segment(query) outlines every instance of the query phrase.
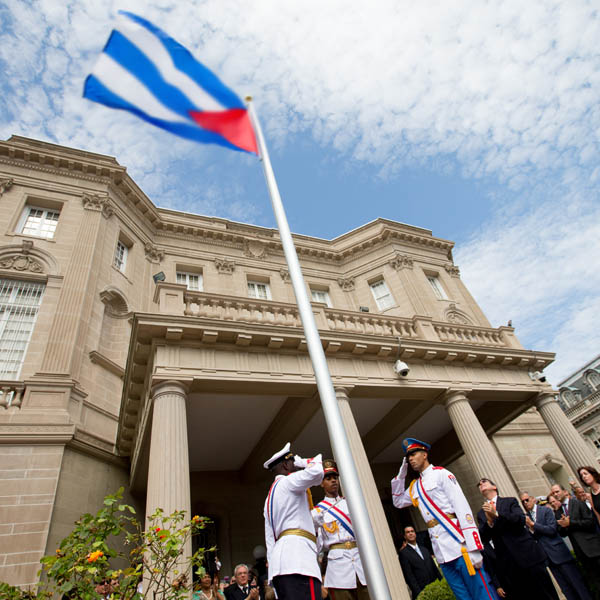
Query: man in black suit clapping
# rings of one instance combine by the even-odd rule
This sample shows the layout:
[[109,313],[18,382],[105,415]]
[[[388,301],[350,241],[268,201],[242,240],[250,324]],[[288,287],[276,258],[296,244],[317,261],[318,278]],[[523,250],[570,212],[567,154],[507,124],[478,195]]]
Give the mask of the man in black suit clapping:
[[235,582],[224,589],[226,600],[259,600],[259,591],[256,585],[251,585],[249,582],[249,571],[248,566],[244,564],[240,564],[235,567],[234,574]]
[[507,565],[506,571],[510,574],[510,589],[506,590],[507,598],[529,600],[533,598],[540,599],[558,600],[558,596],[546,568],[547,564],[545,553],[525,527],[526,517],[516,498],[508,497],[499,497],[496,485],[488,479],[482,478],[478,485],[480,493],[484,496],[485,502],[478,514],[479,532],[484,542],[492,542],[498,559]]
[[407,525],[404,529],[404,537],[406,541],[406,545],[400,551],[399,556],[401,565],[406,582],[411,590],[413,599],[416,598],[423,588],[430,583],[441,578],[439,571],[433,560],[429,551],[424,547],[417,544],[417,536],[414,527]]

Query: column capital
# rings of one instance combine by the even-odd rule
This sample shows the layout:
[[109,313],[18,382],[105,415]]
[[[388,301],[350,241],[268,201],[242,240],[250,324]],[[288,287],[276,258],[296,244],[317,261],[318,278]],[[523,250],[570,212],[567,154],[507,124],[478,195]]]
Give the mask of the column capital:
[[155,400],[161,396],[167,394],[171,394],[183,396],[187,395],[189,388],[187,384],[178,380],[158,381],[151,389],[151,396],[152,400]]
[[336,395],[336,397],[341,397],[340,396],[348,398],[350,397],[355,387],[354,385],[340,385],[338,386],[334,386],[334,390]]
[[455,403],[461,401],[468,401],[468,396],[472,391],[471,389],[455,388],[448,388],[442,397],[446,408]]
[[537,409],[539,409],[553,402],[559,403],[556,397],[556,392],[541,392],[535,397],[534,404]]
[[96,194],[84,193],[82,197],[82,201],[84,209],[94,211],[101,212],[104,217],[108,219],[114,214],[114,206],[108,195],[109,194]]

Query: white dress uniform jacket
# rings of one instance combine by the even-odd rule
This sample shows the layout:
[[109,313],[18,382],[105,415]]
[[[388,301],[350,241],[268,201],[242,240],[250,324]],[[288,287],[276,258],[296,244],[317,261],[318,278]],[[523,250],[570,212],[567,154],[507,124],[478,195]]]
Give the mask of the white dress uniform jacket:
[[[357,576],[361,584],[366,585],[366,581],[358,549],[358,547],[348,549],[336,549],[329,551],[327,566],[324,582],[324,587],[336,589],[353,589],[357,587],[356,582]],[[314,521],[318,529],[317,547],[319,552],[335,544],[347,542],[356,542],[355,538],[336,520],[334,510],[327,511],[328,507],[317,505],[312,512]],[[349,516],[347,503],[345,499],[339,496],[335,498],[325,498],[325,500],[344,513]]]
[[315,530],[306,492],[308,488],[319,485],[323,478],[322,456],[318,455],[312,459],[302,459],[305,464],[305,469],[286,475],[277,475],[266,499],[264,508],[265,528],[265,537],[267,553],[269,583],[278,575],[298,574],[314,577],[321,581],[321,574],[317,559],[317,545],[307,538],[296,535],[278,536],[287,529],[301,529],[314,534]]
[[[420,475],[424,490],[434,503],[446,514],[455,514],[456,518],[452,520],[454,524],[458,523],[466,542],[466,548],[470,553],[478,552],[483,549],[478,530],[475,524],[473,514],[463,493],[453,474],[444,468],[430,465]],[[440,564],[452,561],[461,556],[461,546],[440,524],[428,529],[436,559]],[[403,464],[398,475],[391,482],[393,501],[394,507],[403,508],[412,505],[409,490],[405,490],[405,482],[406,468]],[[437,517],[428,511],[423,502],[419,501],[418,506],[422,516],[426,523]],[[413,485],[413,494],[417,493]]]

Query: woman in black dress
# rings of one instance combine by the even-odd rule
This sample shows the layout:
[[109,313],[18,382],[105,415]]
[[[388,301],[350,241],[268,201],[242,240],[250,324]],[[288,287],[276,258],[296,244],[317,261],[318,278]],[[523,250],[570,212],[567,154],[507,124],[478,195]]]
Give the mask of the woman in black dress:
[[584,485],[589,487],[591,491],[590,495],[594,513],[599,525],[600,525],[600,473],[594,467],[588,466],[582,466],[577,469],[577,471],[579,478]]

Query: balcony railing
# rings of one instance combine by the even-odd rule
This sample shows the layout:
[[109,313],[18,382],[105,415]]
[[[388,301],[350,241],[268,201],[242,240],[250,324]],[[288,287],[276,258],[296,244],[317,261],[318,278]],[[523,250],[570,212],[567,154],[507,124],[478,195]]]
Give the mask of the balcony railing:
[[[431,319],[416,317],[412,319],[378,314],[342,310],[314,305],[319,329],[347,333],[375,336],[390,336],[408,339],[436,341],[474,346],[505,348],[514,347],[508,342],[501,329],[432,321]],[[183,297],[185,315],[210,319],[300,328],[302,323],[296,305],[277,302],[227,296],[185,290]],[[427,336],[419,326],[420,321],[429,325]]]
[[0,380],[0,407],[5,408],[20,408],[22,401],[25,387],[23,382],[8,380]]
[[575,419],[579,417],[591,409],[600,405],[600,390],[597,390],[579,402],[568,408],[565,411],[566,416],[571,420]]
[[476,345],[495,346],[502,347],[507,346],[504,341],[500,332],[496,330],[465,325],[445,324],[439,324],[435,323],[434,328],[441,342],[464,343]]

